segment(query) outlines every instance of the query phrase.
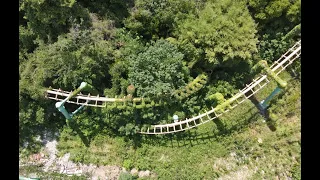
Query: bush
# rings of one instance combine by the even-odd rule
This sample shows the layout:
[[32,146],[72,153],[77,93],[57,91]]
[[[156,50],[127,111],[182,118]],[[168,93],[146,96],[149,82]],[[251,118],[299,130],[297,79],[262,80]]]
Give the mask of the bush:
[[121,172],[119,178],[119,180],[133,180],[138,179],[136,177],[131,175],[130,173],[126,172]]
[[129,170],[132,169],[133,165],[133,163],[131,159],[125,159],[123,163],[123,167],[127,169],[125,170]]
[[184,85],[187,78],[183,72],[183,62],[182,64],[183,54],[178,52],[177,48],[165,40],[161,39],[156,42],[153,42],[146,51],[139,54],[135,57],[130,58],[130,64],[128,78],[129,76],[129,82],[133,84],[136,88],[137,94],[138,96],[147,97],[154,97],[159,96],[163,94],[170,94],[180,87]]

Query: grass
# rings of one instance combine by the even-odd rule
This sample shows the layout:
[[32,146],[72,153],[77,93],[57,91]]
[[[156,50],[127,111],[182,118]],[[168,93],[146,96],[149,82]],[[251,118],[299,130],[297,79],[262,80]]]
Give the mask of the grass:
[[[194,129],[172,135],[144,135],[138,136],[134,139],[128,139],[121,137],[111,137],[107,135],[100,134],[92,140],[89,147],[85,146],[78,135],[74,135],[70,130],[66,129],[61,133],[58,148],[61,156],[65,153],[70,152],[72,160],[76,162],[88,163],[92,163],[100,165],[116,165],[124,167],[129,170],[133,168],[140,170],[149,170],[157,174],[153,177],[139,179],[236,179],[285,179],[288,177],[296,179],[300,179],[301,156],[301,140],[300,125],[301,119],[300,112],[300,99],[301,95],[300,88],[300,80],[289,80],[291,76],[287,73],[282,73],[281,77],[289,82],[285,91],[272,100],[269,109],[273,113],[277,115],[276,126],[276,130],[274,131],[268,127],[267,123],[256,107],[248,100],[217,120],[209,122]],[[255,95],[259,101],[260,101],[269,95],[277,85],[273,80],[268,86]]]

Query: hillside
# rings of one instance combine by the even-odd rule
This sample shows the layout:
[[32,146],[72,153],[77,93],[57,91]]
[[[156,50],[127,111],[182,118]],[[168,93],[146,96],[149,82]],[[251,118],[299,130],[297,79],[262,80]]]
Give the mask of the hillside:
[[[21,0],[19,7],[19,174],[26,177],[37,176],[42,178],[83,179],[89,178],[134,179],[300,179],[301,139],[300,129],[301,119],[300,59],[284,53],[300,40],[300,0],[288,1],[284,0],[265,2],[254,0],[235,1],[227,0],[220,1],[212,0],[191,1],[179,0],[163,0],[97,1],[91,2],[83,0],[61,1],[44,0],[37,2],[29,0]],[[221,113],[230,108],[239,93],[246,100],[228,112],[204,124],[200,125],[206,117],[210,118],[207,112]],[[263,111],[257,103],[265,100],[277,87],[282,90],[272,98],[267,109]],[[261,73],[266,75],[270,83],[262,88],[260,84],[245,86],[260,77]],[[260,85],[260,91],[247,99],[249,91],[241,94],[239,89],[248,88],[257,89]],[[291,64],[284,70],[284,64],[275,68],[281,61]],[[69,97],[70,101],[59,105],[55,103]],[[98,104],[98,100],[85,101],[85,99],[105,99]],[[185,123],[190,118],[198,119],[190,123]],[[294,56],[301,53],[290,53]],[[196,127],[189,129],[194,123]]]

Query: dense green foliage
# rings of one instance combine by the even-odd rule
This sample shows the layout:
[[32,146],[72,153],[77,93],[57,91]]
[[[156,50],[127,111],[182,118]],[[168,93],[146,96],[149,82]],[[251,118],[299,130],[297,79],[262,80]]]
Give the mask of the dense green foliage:
[[219,1],[208,2],[205,6],[203,10],[196,14],[192,14],[184,21],[180,23],[175,34],[178,38],[179,43],[185,51],[194,51],[199,62],[203,59],[212,64],[219,65],[225,62],[229,62],[229,64],[233,64],[237,62],[237,60],[246,60],[250,61],[253,53],[257,51],[256,47],[257,41],[255,37],[256,30],[254,21],[250,16],[249,12],[246,7],[242,2],[229,0]]
[[37,36],[44,40],[49,41],[55,41],[58,36],[62,33],[67,32],[71,26],[72,22],[82,23],[88,26],[90,23],[89,18],[89,14],[88,10],[78,5],[75,0],[67,1],[57,0],[59,1],[51,0],[42,0],[38,1],[32,0],[20,0],[19,7],[19,11],[22,17],[24,18],[19,21],[28,21],[23,25],[27,24],[27,27],[31,29]]
[[[235,173],[243,167],[248,167],[252,170],[256,166],[263,169],[252,173],[252,179],[282,177],[281,173],[286,172],[288,177],[299,178],[300,158],[299,119],[296,105],[300,95],[299,90],[300,64],[299,60],[293,63],[289,71],[297,80],[288,80],[286,94],[279,95],[280,101],[272,101],[269,111],[272,126],[277,126],[277,133],[268,132],[262,123],[262,117],[251,102],[246,102],[233,112],[193,130],[172,135],[148,137],[135,133],[152,125],[173,122],[173,115],[178,115],[179,119],[189,118],[225,102],[255,77],[252,68],[259,60],[266,60],[269,65],[277,59],[300,38],[301,20],[300,14],[301,0],[273,0],[269,1],[253,0],[234,1],[230,0],[199,0],[195,1],[181,0],[99,0],[95,1],[81,0],[19,0],[19,147],[36,152],[42,146],[35,138],[49,132],[60,132],[60,145],[61,155],[65,152],[70,152],[72,159],[76,162],[103,164],[116,164],[127,168],[148,169],[157,173],[159,179],[206,179],[221,177],[230,172]],[[44,98],[45,90],[49,88],[60,88],[67,91],[76,89],[84,81],[93,85],[101,96],[127,98],[125,102],[108,103],[106,108],[86,107],[74,117],[74,121],[67,126],[64,117],[54,106],[54,101]],[[266,97],[272,90],[268,88],[255,96],[260,100]],[[265,137],[263,144],[257,144],[254,136],[258,131],[259,137]],[[73,104],[65,104],[66,109],[74,110],[79,107]],[[122,173],[121,179],[136,179],[128,174]],[[235,151],[237,160],[226,156]],[[147,98],[138,102],[131,102],[132,98]],[[275,172],[271,170],[270,163],[278,165]],[[112,144],[106,152],[102,144]],[[279,124],[279,119],[284,121],[285,125]],[[253,159],[261,159],[261,164]],[[293,163],[288,162],[290,158],[294,159]],[[281,147],[290,154],[282,152]],[[223,166],[220,161],[227,161]],[[263,155],[271,158],[263,159]],[[276,85],[272,82],[272,89]],[[253,127],[254,131],[247,127]]]
[[[104,165],[112,165],[116,164],[129,169],[136,168],[140,170],[152,170],[157,173],[159,179],[202,179],[236,177],[237,173],[244,177],[241,179],[274,179],[277,175],[280,179],[288,177],[294,177],[299,178],[300,166],[300,155],[301,151],[300,146],[300,98],[301,93],[299,80],[288,79],[291,75],[285,74],[282,78],[289,82],[288,89],[277,98],[271,102],[270,110],[279,117],[274,124],[277,130],[273,132],[268,123],[259,113],[257,108],[249,101],[244,102],[243,106],[239,106],[229,113],[214,121],[187,132],[161,136],[144,136],[138,139],[126,141],[124,138],[102,135],[96,136],[89,147],[84,147],[79,137],[64,131],[61,135],[62,138],[59,147],[61,155],[67,152],[71,152],[73,160],[77,162],[92,163]],[[276,85],[276,81],[272,81],[268,88],[264,89],[257,94],[256,98],[261,100],[267,96],[273,89]],[[139,146],[134,148],[135,142]],[[258,142],[260,137],[263,143]]]
[[[299,34],[291,34],[293,29],[298,29],[295,27],[300,26],[301,20],[301,0],[273,0],[269,1],[253,0],[247,0],[248,8],[252,17],[254,18],[258,26],[257,28],[258,32],[259,43],[258,47],[259,53],[265,60],[273,61],[275,58],[279,57],[284,50],[290,47],[292,40],[296,40],[298,35],[298,38],[300,38]],[[291,37],[287,39],[289,33]]]
[[124,21],[125,27],[138,34],[143,36],[145,39],[149,40],[151,39],[156,40],[156,39],[169,37],[174,29],[177,23],[183,19],[185,19],[188,13],[194,13],[197,7],[201,6],[203,4],[202,0],[196,2],[185,0],[156,0],[152,1],[146,0],[136,0],[135,5],[130,12],[130,16]]
[[259,23],[260,29],[261,27],[264,31],[268,31],[271,32],[272,30],[276,30],[277,32],[282,31],[284,30],[280,28],[286,27],[284,28],[285,32],[286,31],[291,27],[292,28],[294,24],[299,24],[301,19],[301,0],[273,0],[269,1],[253,0],[247,0],[248,6],[252,13],[253,17]]
[[137,95],[140,97],[148,97],[159,96],[163,94],[170,94],[176,89],[177,89],[185,84],[185,80],[188,76],[187,72],[183,72],[186,68],[183,67],[183,54],[179,52],[176,47],[172,45],[166,40],[160,39],[149,47],[145,52],[141,53],[136,57],[132,57],[130,61],[129,73],[128,74],[130,84],[134,84],[137,89]]

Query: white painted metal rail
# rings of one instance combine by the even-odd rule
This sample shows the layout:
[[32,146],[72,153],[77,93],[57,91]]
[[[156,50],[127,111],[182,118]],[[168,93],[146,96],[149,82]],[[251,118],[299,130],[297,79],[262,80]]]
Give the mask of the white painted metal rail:
[[[235,95],[230,99],[233,99],[233,103],[231,103],[231,108],[228,108],[220,114],[216,113],[214,108],[204,113],[194,117],[173,123],[167,124],[153,125],[148,129],[138,133],[145,134],[165,134],[177,132],[186,130],[200,125],[208,122],[218,117],[234,108],[256,93],[270,82],[265,74],[261,74],[258,78],[253,80],[250,84],[246,84],[246,87],[241,90]],[[301,52],[301,40],[300,40],[277,60],[270,67],[273,72],[277,75],[283,71],[289,65],[300,56]],[[123,99],[116,98],[98,97],[100,96],[82,95],[81,93],[67,101],[68,103],[72,103],[80,105],[84,104],[88,106],[101,107],[106,107],[106,102],[122,101]],[[58,89],[52,89],[46,91],[46,97],[54,100],[61,101],[68,97],[71,92],[65,91]]]
[[[233,103],[231,103],[231,108],[225,109],[222,113],[218,114],[216,113],[213,107],[211,110],[194,117],[177,122],[168,124],[158,125],[153,125],[145,131],[138,132],[144,134],[164,134],[173,133],[186,130],[201,125],[210,121],[233,109],[237,106],[256,93],[270,82],[267,78],[267,75],[262,74],[256,79],[254,79],[251,83],[246,85],[246,87],[241,90],[235,95],[230,99],[233,99]],[[269,67],[274,71],[277,75],[283,71],[289,65],[300,56],[301,52],[301,39],[291,48],[276,61]]]

